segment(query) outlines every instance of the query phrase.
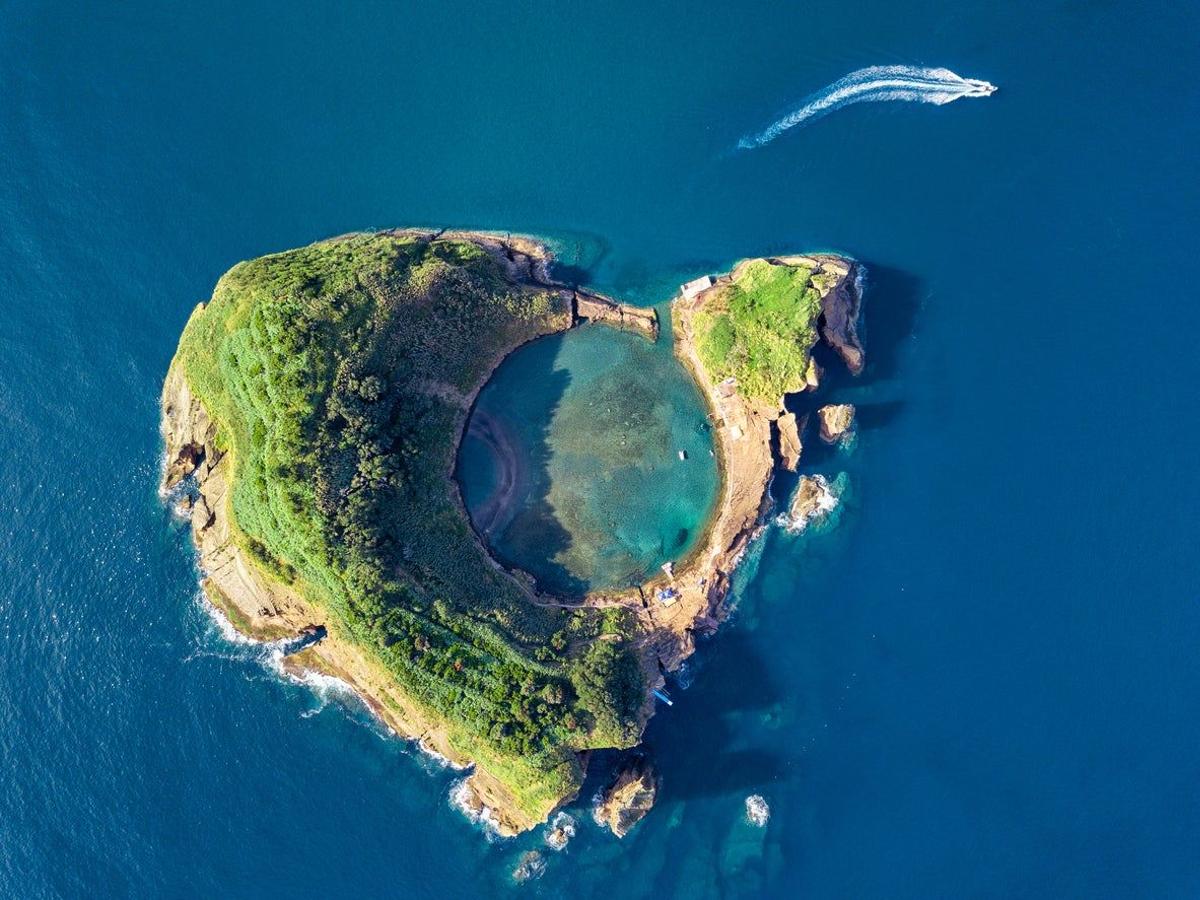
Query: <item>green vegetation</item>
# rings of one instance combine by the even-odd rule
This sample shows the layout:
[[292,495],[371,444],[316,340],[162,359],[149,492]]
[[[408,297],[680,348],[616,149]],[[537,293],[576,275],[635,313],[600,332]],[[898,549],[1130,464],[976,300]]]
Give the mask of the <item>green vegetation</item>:
[[466,413],[460,398],[478,386],[501,355],[523,341],[568,326],[567,302],[551,290],[510,282],[500,262],[474,243],[399,235],[358,235],[241,263],[220,279],[210,303],[188,321],[175,362],[219,428],[218,441],[233,455],[231,510],[236,540],[258,565],[331,613],[332,626],[382,665],[415,705],[446,724],[453,743],[507,786],[525,812],[536,819],[579,785],[580,773],[574,750],[636,743],[644,685],[629,642],[630,626],[614,613],[537,607],[513,580],[497,571],[473,537],[450,485],[456,436]]
[[698,355],[715,383],[734,376],[743,395],[777,405],[784,394],[802,390],[811,350],[817,339],[817,324],[821,311],[820,294],[811,282],[812,273],[806,268],[772,264],[759,258],[736,269],[733,283],[706,299],[704,307],[696,312],[693,318]]

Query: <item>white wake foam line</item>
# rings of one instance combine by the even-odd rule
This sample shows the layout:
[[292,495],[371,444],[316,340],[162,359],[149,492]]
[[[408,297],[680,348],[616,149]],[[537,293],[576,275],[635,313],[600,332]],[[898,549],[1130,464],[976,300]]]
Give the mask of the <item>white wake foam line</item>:
[[996,87],[988,82],[976,79],[964,78],[947,69],[906,66],[875,66],[854,71],[804,99],[797,108],[774,122],[760,132],[743,137],[738,144],[738,149],[751,149],[765,145],[789,129],[855,103],[893,101],[921,102],[942,105],[964,97],[984,97],[994,92]]

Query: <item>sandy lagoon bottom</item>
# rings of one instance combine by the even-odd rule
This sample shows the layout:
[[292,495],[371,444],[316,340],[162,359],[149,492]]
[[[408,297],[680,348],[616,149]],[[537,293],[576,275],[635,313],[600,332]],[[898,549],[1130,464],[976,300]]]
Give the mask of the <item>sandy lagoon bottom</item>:
[[503,363],[478,398],[458,459],[457,474],[471,518],[501,561],[532,573],[544,590],[564,594],[636,584],[662,564],[686,554],[699,536],[717,498],[718,476],[710,429],[701,398],[693,382],[672,355],[669,334],[653,344],[642,336],[601,326],[587,326],[539,340],[518,350]]

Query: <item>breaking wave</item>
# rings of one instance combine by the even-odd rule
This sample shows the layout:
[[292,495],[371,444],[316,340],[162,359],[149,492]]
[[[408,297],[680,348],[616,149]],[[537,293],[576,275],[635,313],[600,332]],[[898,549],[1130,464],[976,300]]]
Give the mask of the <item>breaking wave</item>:
[[948,69],[905,66],[875,66],[854,71],[803,100],[799,107],[776,121],[760,132],[743,137],[738,144],[738,149],[751,149],[765,145],[787,130],[849,105],[862,102],[901,101],[920,102],[942,105],[963,97],[981,97],[990,95],[997,88],[986,81],[961,77]]

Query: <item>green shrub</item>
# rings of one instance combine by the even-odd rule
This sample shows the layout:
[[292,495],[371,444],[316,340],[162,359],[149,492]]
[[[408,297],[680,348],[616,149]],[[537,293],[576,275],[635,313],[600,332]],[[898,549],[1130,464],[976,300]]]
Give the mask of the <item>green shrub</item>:
[[707,299],[703,308],[693,318],[698,354],[710,377],[717,383],[731,376],[737,379],[740,391],[744,396],[778,405],[784,394],[802,390],[811,350],[817,339],[817,324],[821,311],[820,294],[811,283],[811,271],[800,267],[771,264],[765,260],[754,260],[740,267],[733,282]]

